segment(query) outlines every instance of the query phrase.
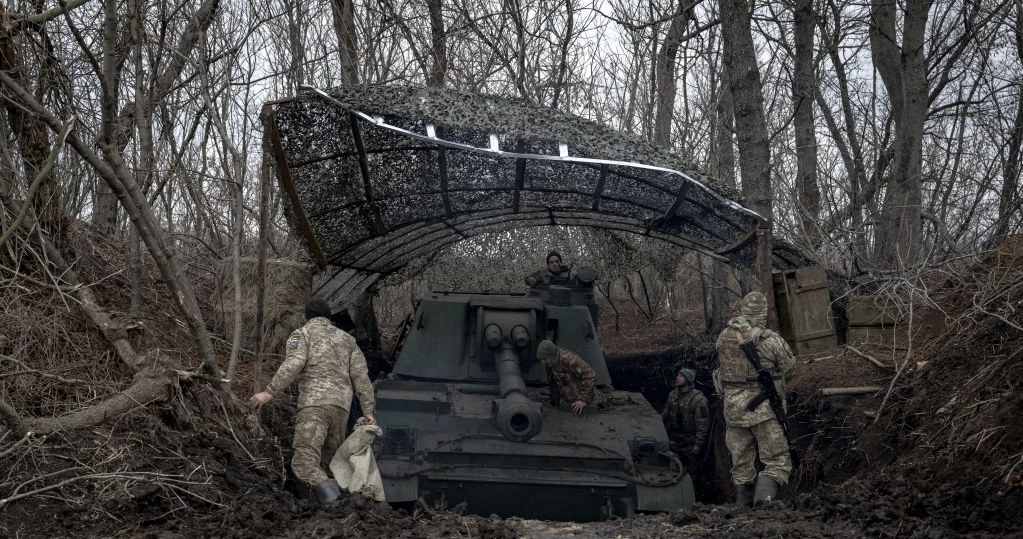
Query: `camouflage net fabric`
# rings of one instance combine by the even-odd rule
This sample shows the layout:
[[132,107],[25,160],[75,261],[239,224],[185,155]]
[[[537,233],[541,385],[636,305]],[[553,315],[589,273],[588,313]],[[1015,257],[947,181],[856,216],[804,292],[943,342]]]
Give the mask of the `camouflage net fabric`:
[[737,193],[717,184],[665,149],[566,113],[513,100],[448,89],[380,86],[349,86],[326,90],[307,89],[294,99],[268,105],[265,118],[269,144],[292,226],[303,235],[322,271],[313,290],[339,308],[381,276],[402,270],[409,262],[476,235],[534,226],[563,225],[617,230],[655,238],[738,265],[751,266],[760,216],[736,203]]

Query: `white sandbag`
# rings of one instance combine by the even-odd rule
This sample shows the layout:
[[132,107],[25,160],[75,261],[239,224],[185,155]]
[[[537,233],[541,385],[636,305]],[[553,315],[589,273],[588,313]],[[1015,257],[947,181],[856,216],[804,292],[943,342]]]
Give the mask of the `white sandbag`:
[[364,425],[357,425],[355,430],[341,445],[331,460],[329,467],[332,474],[340,487],[379,501],[385,501],[382,479],[379,472],[372,449],[372,443],[376,437],[383,434],[382,429],[375,425]]

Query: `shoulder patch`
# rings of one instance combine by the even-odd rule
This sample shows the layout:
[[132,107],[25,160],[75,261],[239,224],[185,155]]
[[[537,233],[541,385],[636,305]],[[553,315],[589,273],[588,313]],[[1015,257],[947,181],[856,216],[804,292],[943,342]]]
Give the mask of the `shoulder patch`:
[[300,339],[298,335],[293,335],[288,339],[287,344],[287,350],[293,350],[297,349],[299,345]]

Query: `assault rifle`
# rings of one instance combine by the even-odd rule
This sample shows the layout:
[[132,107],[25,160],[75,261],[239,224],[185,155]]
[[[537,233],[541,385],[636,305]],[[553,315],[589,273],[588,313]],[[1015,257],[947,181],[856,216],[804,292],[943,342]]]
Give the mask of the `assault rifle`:
[[769,401],[771,407],[780,424],[787,442],[794,469],[800,464],[796,446],[793,442],[789,432],[788,423],[782,398],[778,393],[774,383],[774,377],[770,371],[762,365],[757,349],[753,340],[748,340],[740,343],[740,347],[757,372],[757,379],[761,387],[761,392],[746,405],[747,410],[751,412],[757,409],[765,400]]

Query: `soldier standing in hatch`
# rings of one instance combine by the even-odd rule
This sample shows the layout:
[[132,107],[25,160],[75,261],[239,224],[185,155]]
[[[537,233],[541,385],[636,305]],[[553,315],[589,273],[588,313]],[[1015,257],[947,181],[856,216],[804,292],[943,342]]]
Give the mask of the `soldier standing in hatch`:
[[[786,484],[792,469],[792,463],[783,429],[769,402],[765,400],[754,411],[748,411],[747,406],[761,391],[756,371],[739,346],[744,340],[754,341],[762,366],[772,371],[779,394],[784,396],[784,381],[794,368],[795,360],[785,340],[772,330],[766,328],[767,300],[763,293],[753,292],[746,295],[741,302],[741,315],[731,319],[716,341],[719,367],[715,372],[715,387],[723,397],[726,428],[725,442],[732,458],[731,478],[735,485],[737,502],[747,506],[772,500],[776,497],[779,486]],[[764,468],[758,476],[755,464],[758,452]]]
[[552,278],[569,278],[569,268],[562,265],[562,257],[558,252],[553,250],[548,253],[546,260],[546,268],[537,271],[525,278],[526,284],[531,287],[543,284],[548,284]]
[[661,416],[671,441],[672,450],[679,456],[688,471],[693,475],[699,470],[704,446],[709,432],[710,417],[707,399],[701,391],[695,389],[695,372],[687,368],[681,368],[675,379],[676,386],[670,393]]
[[576,354],[564,348],[557,347],[551,340],[543,340],[537,347],[537,356],[547,369],[552,379],[551,388],[552,404],[559,406],[561,396],[572,403],[572,410],[577,416],[581,414],[586,405],[598,405],[603,403],[603,395],[595,385],[596,375],[592,367]]
[[329,306],[323,299],[310,299],[305,308],[306,325],[292,332],[287,342],[285,359],[265,391],[253,395],[249,402],[257,411],[297,379],[299,384],[298,412],[295,423],[292,466],[295,476],[313,488],[320,505],[326,505],[336,500],[340,493],[338,484],[325,473],[332,458],[345,437],[353,390],[359,399],[363,413],[370,425],[376,423],[374,416],[375,400],[365,358],[351,335],[333,326],[328,318],[332,314]]

